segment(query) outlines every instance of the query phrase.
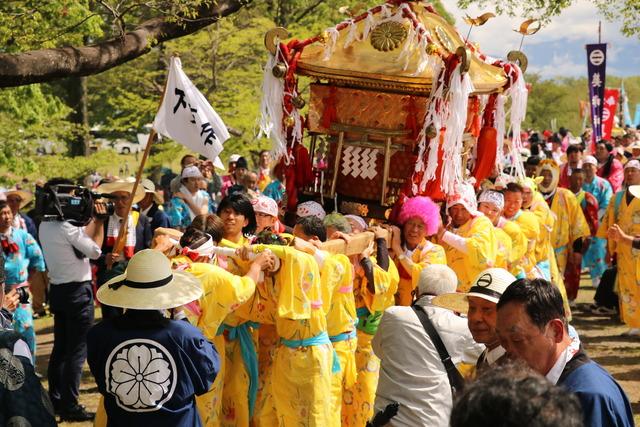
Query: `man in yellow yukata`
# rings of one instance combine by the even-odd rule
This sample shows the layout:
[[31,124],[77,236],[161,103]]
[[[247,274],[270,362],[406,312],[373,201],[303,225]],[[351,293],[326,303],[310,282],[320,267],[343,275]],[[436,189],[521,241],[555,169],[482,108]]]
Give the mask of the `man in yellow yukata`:
[[[182,248],[179,255],[172,259],[172,265],[174,269],[189,272],[198,278],[202,285],[204,293],[199,301],[184,307],[188,317],[216,347],[219,353],[224,355],[225,347],[225,340],[223,335],[218,334],[218,330],[226,316],[250,299],[254,293],[261,271],[271,269],[274,264],[274,257],[266,252],[259,255],[251,262],[246,274],[242,277],[232,274],[217,266],[210,264],[214,256],[213,249],[215,242],[211,236],[192,228],[188,228],[180,241]],[[220,379],[215,381],[209,392],[196,398],[199,413],[204,426],[220,426],[221,399],[223,383],[223,376],[219,376]]]
[[396,305],[408,306],[412,304],[418,279],[422,269],[431,264],[446,264],[447,261],[443,247],[426,239],[434,235],[438,230],[439,225],[441,224],[438,206],[428,197],[416,196],[405,201],[400,211],[398,221],[402,227],[402,233],[398,227],[392,227],[393,232],[391,246],[392,256],[400,275],[400,280],[396,297]]
[[504,197],[504,205],[503,216],[508,220],[517,224],[527,240],[526,251],[521,264],[526,278],[532,278],[541,277],[536,267],[537,261],[536,256],[536,252],[541,226],[537,216],[527,210],[523,210],[524,196],[524,187],[519,184],[513,183],[508,183],[503,193]]
[[504,208],[504,197],[502,193],[492,190],[485,190],[480,195],[478,201],[478,210],[491,220],[494,226],[499,246],[496,261],[496,267],[505,269],[518,278],[525,278],[524,270],[523,266],[528,244],[528,240],[517,223],[505,219],[502,215]]
[[632,160],[626,164],[624,169],[625,189],[618,192],[612,197],[597,233],[597,237],[608,238],[608,244],[609,254],[614,257],[617,268],[616,284],[618,289],[620,312],[621,319],[630,329],[623,334],[634,336],[640,335],[640,243],[637,238],[640,234],[640,197],[640,161]]
[[[540,190],[556,219],[551,235],[551,243],[554,250],[559,273],[563,278],[570,256],[572,264],[581,265],[583,239],[591,236],[587,221],[575,196],[570,190],[558,186],[560,170],[554,160],[543,160],[540,164],[538,173],[543,179],[539,186]],[[558,283],[557,279],[552,283]]]
[[446,205],[450,221],[447,227],[441,225],[438,234],[438,242],[444,247],[448,264],[455,272],[458,278],[458,292],[467,292],[473,281],[480,272],[495,265],[498,247],[497,239],[493,225],[489,219],[477,210],[477,204],[474,189],[470,184],[462,183],[457,185],[454,194],[447,196]]

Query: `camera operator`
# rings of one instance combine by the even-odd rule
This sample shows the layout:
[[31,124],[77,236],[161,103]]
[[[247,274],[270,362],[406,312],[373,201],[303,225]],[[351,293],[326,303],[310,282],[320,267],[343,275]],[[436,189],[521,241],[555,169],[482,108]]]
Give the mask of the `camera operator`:
[[[95,260],[100,256],[104,235],[103,220],[96,216],[84,227],[76,226],[60,218],[55,220],[43,221],[39,229],[40,239],[49,273],[50,285],[50,309],[54,316],[54,342],[48,369],[49,395],[54,406],[63,421],[87,421],[93,419],[94,414],[88,412],[78,403],[79,387],[83,365],[87,356],[86,336],[94,321],[94,305],[91,281],[92,277],[90,259]],[[48,182],[49,186],[72,183],[66,180],[55,179]],[[95,214],[104,214],[105,210],[103,205],[95,204]]]

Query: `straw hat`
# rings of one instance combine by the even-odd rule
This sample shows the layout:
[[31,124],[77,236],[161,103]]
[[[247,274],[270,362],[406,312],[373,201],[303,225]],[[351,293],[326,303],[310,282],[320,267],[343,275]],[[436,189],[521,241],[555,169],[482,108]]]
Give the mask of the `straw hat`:
[[33,194],[27,191],[14,188],[12,188],[5,191],[4,195],[6,199],[12,195],[16,195],[20,197],[21,201],[19,205],[19,210],[23,209],[27,205],[33,200]]
[[[135,179],[122,179],[111,182],[102,184],[96,188],[96,193],[102,193],[111,194],[117,192],[125,192],[132,193]],[[142,185],[138,185],[136,192],[133,198],[133,204],[137,203],[145,197],[145,190]]]
[[196,277],[189,273],[172,270],[169,259],[161,252],[147,248],[135,254],[130,260],[125,273],[115,277],[107,282],[98,289],[97,298],[101,303],[116,307],[141,310],[157,310],[174,308],[199,299],[203,293],[200,283]]
[[454,293],[444,294],[437,296],[432,300],[432,304],[441,307],[449,309],[459,313],[467,313],[468,309],[468,296],[481,298],[497,304],[498,300],[507,288],[510,285],[518,279],[506,270],[501,268],[489,268],[480,273],[473,283],[468,293]]
[[156,187],[154,183],[149,179],[145,178],[141,180],[140,184],[144,189],[145,193],[151,193],[154,195],[153,199],[156,204],[160,205],[164,204],[164,198],[157,190],[156,192]]

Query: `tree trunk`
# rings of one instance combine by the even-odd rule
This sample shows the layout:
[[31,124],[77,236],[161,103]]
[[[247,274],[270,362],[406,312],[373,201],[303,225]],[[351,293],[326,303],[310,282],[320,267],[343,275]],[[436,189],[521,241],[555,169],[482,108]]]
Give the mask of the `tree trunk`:
[[188,35],[215,22],[219,19],[237,12],[242,7],[252,0],[218,0],[200,8],[196,17],[182,22],[170,22],[165,18],[154,18],[142,23],[135,29],[118,38],[102,42],[92,46],[70,47],[32,51],[15,54],[0,53],[0,87],[9,87],[46,82],[66,77],[75,77],[97,74],[134,59],[146,53],[158,43]]

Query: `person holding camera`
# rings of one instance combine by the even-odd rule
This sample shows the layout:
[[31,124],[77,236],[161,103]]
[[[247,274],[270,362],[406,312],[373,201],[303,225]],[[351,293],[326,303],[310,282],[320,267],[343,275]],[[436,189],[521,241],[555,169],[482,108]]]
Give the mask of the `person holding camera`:
[[[114,277],[123,273],[127,266],[129,260],[136,253],[151,246],[152,234],[150,223],[148,217],[142,213],[134,210],[127,211],[131,197],[134,204],[140,202],[145,196],[145,191],[143,185],[139,185],[133,195],[134,182],[127,180],[118,180],[110,183],[105,183],[96,188],[96,192],[103,194],[108,194],[114,204],[114,210],[103,223],[103,228],[105,237],[102,246],[102,254],[96,262],[97,268],[97,282],[99,287]],[[102,304],[102,315],[104,319],[115,317],[121,314],[122,310]],[[122,226],[126,227],[121,243],[117,244]]]
[[35,357],[35,334],[33,326],[33,312],[29,303],[29,279],[32,274],[37,271],[41,272],[45,271],[45,264],[41,249],[32,235],[23,229],[14,227],[14,214],[7,201],[0,200],[0,242],[5,259],[4,265],[6,273],[5,288],[9,292],[15,289],[19,295],[19,303],[13,314],[13,328],[19,333],[28,344],[32,355]]
[[[87,356],[86,336],[94,321],[94,305],[91,281],[92,277],[90,259],[96,260],[100,257],[104,235],[103,220],[99,215],[81,222],[69,222],[62,216],[52,216],[44,218],[39,228],[40,241],[49,272],[50,286],[50,309],[54,317],[54,342],[48,368],[49,394],[55,410],[59,413],[63,421],[87,421],[93,419],[94,414],[87,412],[83,406],[78,403],[79,387],[83,365]],[[70,192],[73,186],[71,181],[56,179],[48,182],[45,188],[55,188],[59,185],[68,187]],[[105,214],[106,210],[104,204],[96,204],[93,208],[96,214]]]

